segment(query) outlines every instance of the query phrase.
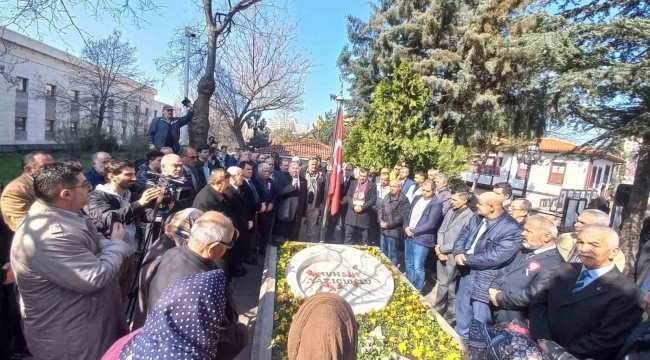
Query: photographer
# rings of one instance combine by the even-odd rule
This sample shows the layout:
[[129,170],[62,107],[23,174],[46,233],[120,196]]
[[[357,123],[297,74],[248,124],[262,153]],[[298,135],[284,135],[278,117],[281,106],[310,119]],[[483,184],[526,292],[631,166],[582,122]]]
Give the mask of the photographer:
[[[137,251],[141,234],[137,232],[139,221],[150,222],[153,214],[153,206],[147,207],[149,204],[153,205],[153,201],[158,195],[161,190],[154,188],[146,189],[138,201],[131,202],[131,190],[137,181],[133,164],[127,160],[113,159],[107,165],[105,169],[108,184],[99,185],[89,195],[89,201],[84,210],[90,217],[99,233],[109,234],[113,223],[118,222],[124,224],[124,235],[123,240],[132,248],[133,252]],[[133,256],[125,260],[118,274],[121,289],[124,296],[128,294],[135,271]]]
[[134,189],[134,193],[142,194],[146,188],[148,178],[147,173],[151,171],[158,173],[162,173],[161,164],[162,158],[165,154],[157,150],[153,150],[146,154],[146,162],[142,163],[140,167],[137,170],[136,179],[137,177],[136,183]]
[[161,149],[164,147],[171,147],[176,154],[180,149],[179,141],[180,139],[180,129],[191,121],[194,114],[193,104],[186,98],[182,104],[188,107],[188,111],[186,115],[182,117],[173,117],[174,108],[169,105],[163,105],[163,117],[157,117],[152,120],[147,133],[147,141],[151,150]]
[[196,194],[193,187],[192,180],[183,177],[184,168],[183,167],[183,163],[178,155],[172,154],[168,154],[163,157],[161,163],[162,176],[185,182],[184,185],[180,186],[170,183],[169,188],[177,191],[180,190],[184,193],[181,199],[176,199],[172,202],[176,203],[170,206],[171,213],[191,207]]

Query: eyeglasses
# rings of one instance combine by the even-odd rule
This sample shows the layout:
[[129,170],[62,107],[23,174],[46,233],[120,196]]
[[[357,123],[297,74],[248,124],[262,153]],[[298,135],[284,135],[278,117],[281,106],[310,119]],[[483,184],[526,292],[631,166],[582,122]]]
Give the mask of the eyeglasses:
[[199,157],[195,156],[187,156],[183,155],[183,157],[189,158],[193,160],[195,160]]
[[233,245],[234,247],[235,239],[237,239],[239,236],[239,232],[235,227],[234,231],[233,236],[230,242],[229,243],[219,242],[223,245],[227,247],[227,249],[232,249]]
[[63,188],[69,190],[79,188],[84,188],[84,187],[88,189],[91,188],[91,185],[87,180],[83,182],[82,185],[71,187]]

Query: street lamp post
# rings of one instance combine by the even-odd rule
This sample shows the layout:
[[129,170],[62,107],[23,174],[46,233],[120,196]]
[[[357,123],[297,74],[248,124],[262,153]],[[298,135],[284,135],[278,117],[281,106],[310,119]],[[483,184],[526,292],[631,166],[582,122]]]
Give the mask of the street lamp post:
[[540,155],[539,146],[537,143],[529,144],[526,149],[520,150],[516,155],[518,163],[522,163],[527,166],[523,189],[522,192],[522,198],[526,198],[527,189],[530,173],[531,167],[534,165],[540,165],[546,160],[545,156]]
[[[185,74],[184,83],[184,97],[187,98],[189,94],[189,68],[190,46],[190,39],[196,37],[195,32],[191,28],[187,27],[185,29],[186,44],[185,45],[185,53],[184,76]],[[181,145],[188,145],[189,141],[188,140],[189,136],[188,127],[190,125],[186,125],[181,128]],[[183,111],[183,115],[187,115],[188,108],[184,106]]]
[[264,130],[266,125],[266,121],[263,119],[261,119],[261,111],[257,109],[254,109],[245,119],[245,121],[249,128],[253,129],[254,136],[258,131],[262,131]]

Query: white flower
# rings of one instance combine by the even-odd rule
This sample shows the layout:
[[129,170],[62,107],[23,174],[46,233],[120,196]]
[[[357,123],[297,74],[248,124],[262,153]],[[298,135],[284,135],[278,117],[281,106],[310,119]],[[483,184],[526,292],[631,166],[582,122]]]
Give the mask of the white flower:
[[377,326],[373,331],[369,333],[369,335],[381,341],[385,340],[385,338],[382,334],[382,331],[381,326]]

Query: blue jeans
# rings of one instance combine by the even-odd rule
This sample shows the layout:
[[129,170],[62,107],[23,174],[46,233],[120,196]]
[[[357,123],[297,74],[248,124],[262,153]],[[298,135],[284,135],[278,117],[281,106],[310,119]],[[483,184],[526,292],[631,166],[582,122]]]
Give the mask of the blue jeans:
[[456,331],[463,340],[467,341],[472,320],[475,319],[480,322],[487,325],[492,325],[492,316],[489,304],[487,304],[471,298],[469,293],[471,280],[469,273],[460,278],[457,292],[456,317]]
[[397,265],[398,259],[398,255],[397,257],[398,252],[397,247],[399,240],[398,238],[388,237],[381,233],[380,238],[380,246],[381,250],[390,260],[393,265]]
[[414,243],[413,239],[407,237],[405,240],[405,257],[406,277],[415,287],[420,292],[422,291],[425,281],[425,261],[430,248]]

